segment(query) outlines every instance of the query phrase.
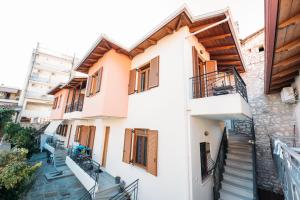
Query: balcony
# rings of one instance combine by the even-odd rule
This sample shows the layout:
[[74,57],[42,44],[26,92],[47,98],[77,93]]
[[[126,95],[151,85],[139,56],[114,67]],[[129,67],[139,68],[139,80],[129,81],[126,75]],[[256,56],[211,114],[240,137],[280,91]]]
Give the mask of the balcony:
[[229,70],[223,71],[215,71],[198,76],[190,78],[191,92],[191,97],[189,105],[191,111],[191,115],[204,117],[208,118],[221,120],[228,119],[245,119],[251,116],[250,108],[248,104],[248,101],[246,85],[238,72],[235,68],[230,68]]
[[66,105],[65,109],[65,113],[63,118],[66,119],[77,119],[81,118],[83,107],[84,99],[84,95],[81,95],[83,96],[79,96],[81,97],[73,103],[71,103],[67,105]]

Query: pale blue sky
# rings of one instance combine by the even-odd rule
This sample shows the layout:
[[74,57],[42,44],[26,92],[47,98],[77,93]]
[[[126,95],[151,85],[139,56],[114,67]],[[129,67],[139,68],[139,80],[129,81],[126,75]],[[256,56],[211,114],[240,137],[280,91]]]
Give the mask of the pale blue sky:
[[0,83],[10,86],[23,87],[24,81],[28,68],[31,53],[37,42],[39,42],[46,47],[73,55],[75,53],[80,59],[84,55],[101,33],[104,33],[125,46],[128,47],[140,39],[154,27],[185,3],[186,3],[194,15],[200,15],[212,11],[230,7],[234,20],[238,21],[240,29],[240,36],[243,38],[248,35],[263,27],[264,23],[264,0],[253,0],[249,1],[241,0],[147,0],[130,0],[126,1],[122,0],[117,1],[111,0],[108,1],[100,0],[11,0],[0,2]]

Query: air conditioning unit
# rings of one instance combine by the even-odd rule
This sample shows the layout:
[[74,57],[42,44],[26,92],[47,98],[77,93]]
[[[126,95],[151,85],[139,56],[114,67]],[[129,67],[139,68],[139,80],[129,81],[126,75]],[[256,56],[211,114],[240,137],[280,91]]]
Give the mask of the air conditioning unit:
[[286,87],[282,89],[281,94],[281,99],[283,103],[295,103],[296,101],[294,90],[292,87]]

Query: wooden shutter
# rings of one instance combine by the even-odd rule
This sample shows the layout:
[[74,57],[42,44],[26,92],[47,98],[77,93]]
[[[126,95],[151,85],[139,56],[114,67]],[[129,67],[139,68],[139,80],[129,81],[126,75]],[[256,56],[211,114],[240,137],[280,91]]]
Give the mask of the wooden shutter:
[[[209,77],[208,75],[205,81],[207,82],[206,88],[208,96],[212,95],[213,87],[215,87],[215,85],[217,77],[217,61],[213,60],[209,60],[211,61],[206,61],[205,64],[205,70],[206,68],[205,73],[208,74],[209,72]],[[216,73],[213,73],[214,72]]]
[[147,156],[147,171],[152,174],[152,175],[157,176],[157,161],[158,143],[158,131],[156,130],[148,130],[147,134],[148,136]]
[[150,62],[150,66],[149,83],[149,88],[157,87],[159,84],[159,57],[157,57],[153,58]]
[[130,163],[131,159],[131,154],[132,138],[132,129],[126,128],[128,129],[125,129],[124,141],[123,152],[123,162],[128,163]]
[[101,87],[102,77],[103,71],[103,67],[101,67],[98,72],[96,88],[96,93],[100,91]]
[[90,126],[89,129],[88,142],[87,146],[92,150],[93,150],[94,143],[95,133],[96,127],[94,126]]
[[92,79],[93,79],[92,76],[89,76],[88,79],[88,83],[86,91],[86,96],[89,97],[91,92],[90,89],[91,91]]
[[133,70],[130,70],[129,82],[128,87],[128,93],[129,95],[134,93],[135,91],[136,75],[136,69],[131,69]]

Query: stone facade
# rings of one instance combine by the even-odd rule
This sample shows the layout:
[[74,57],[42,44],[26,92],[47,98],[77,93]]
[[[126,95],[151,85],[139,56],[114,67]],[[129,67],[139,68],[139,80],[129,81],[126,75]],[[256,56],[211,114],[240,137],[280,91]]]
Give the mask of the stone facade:
[[246,64],[246,73],[242,74],[242,76],[247,85],[248,96],[253,116],[255,126],[257,159],[257,176],[258,187],[261,189],[268,190],[277,193],[281,193],[281,188],[277,178],[272,158],[269,135],[273,135],[281,137],[290,137],[294,135],[294,127],[295,121],[293,115],[295,104],[286,104],[281,102],[280,93],[268,95],[265,95],[264,90],[264,53],[263,49],[264,41],[264,31],[260,30],[255,34],[247,38],[241,42],[242,46],[242,50]]

